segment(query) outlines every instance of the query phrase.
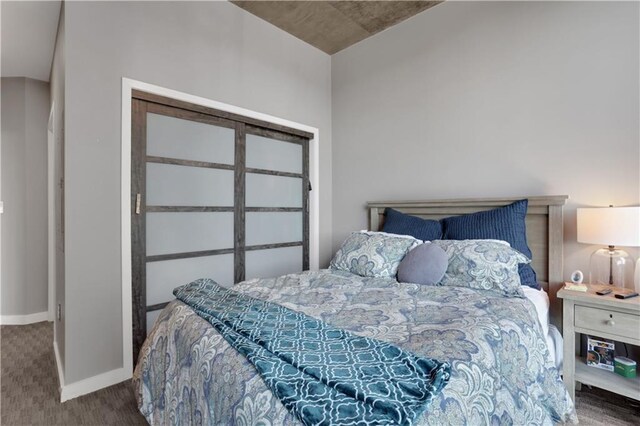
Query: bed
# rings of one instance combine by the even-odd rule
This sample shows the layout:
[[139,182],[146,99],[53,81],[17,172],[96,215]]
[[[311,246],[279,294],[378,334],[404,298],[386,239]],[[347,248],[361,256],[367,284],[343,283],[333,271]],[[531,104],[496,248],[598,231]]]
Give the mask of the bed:
[[[431,286],[400,282],[391,277],[363,277],[346,271],[331,269],[292,274],[276,278],[250,280],[232,286],[235,292],[297,311],[353,334],[390,343],[410,353],[443,361],[451,366],[451,377],[440,393],[434,396],[427,410],[415,419],[414,424],[426,425],[459,424],[548,424],[577,421],[573,404],[559,376],[556,357],[550,348],[546,309],[550,312],[551,322],[557,324],[555,294],[562,280],[562,206],[566,197],[529,197],[527,232],[536,270],[544,292],[525,291],[526,297],[509,298],[472,288]],[[209,322],[180,300],[174,300],[163,310],[143,346],[134,375],[134,384],[140,411],[151,424],[212,424],[275,425],[300,424],[300,420],[276,398],[251,363],[233,347]],[[507,205],[517,199],[477,199],[409,202],[373,202],[368,204],[369,228],[377,231],[383,226],[384,212],[388,206],[424,218],[438,218],[486,210]]]

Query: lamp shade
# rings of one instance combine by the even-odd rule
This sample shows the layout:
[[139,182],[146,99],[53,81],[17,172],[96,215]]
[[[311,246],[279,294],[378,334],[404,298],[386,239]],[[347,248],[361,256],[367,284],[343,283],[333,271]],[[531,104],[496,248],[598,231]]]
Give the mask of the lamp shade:
[[590,244],[597,244],[611,246],[640,246],[640,207],[604,207],[600,208],[577,208],[577,238],[578,242]]

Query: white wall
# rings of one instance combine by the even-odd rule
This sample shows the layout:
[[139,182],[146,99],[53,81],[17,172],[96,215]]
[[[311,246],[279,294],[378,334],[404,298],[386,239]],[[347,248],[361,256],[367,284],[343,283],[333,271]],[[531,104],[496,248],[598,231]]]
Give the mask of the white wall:
[[349,231],[366,227],[365,201],[387,200],[565,194],[571,196],[565,209],[565,279],[575,269],[588,270],[589,255],[596,247],[576,243],[575,208],[579,206],[640,205],[639,64],[639,3],[600,2],[446,2],[332,56],[333,200],[333,248],[337,248]]
[[321,265],[328,262],[331,250],[331,118],[330,57],[318,50],[227,2],[67,2],[65,6],[66,105],[65,154],[66,191],[65,278],[66,282],[65,383],[71,383],[122,367],[121,281],[120,246],[120,156],[121,78],[127,77],[306,124],[320,129],[320,233]]
[[2,163],[1,169],[2,197],[4,205],[4,212],[0,217],[2,221],[1,282],[0,292],[1,296],[0,313],[4,315],[26,314],[31,312],[24,312],[23,286],[26,279],[26,271],[23,258],[26,248],[24,237],[24,219],[22,215],[25,202],[24,197],[25,181],[22,169],[25,163],[25,78],[1,78],[1,87],[2,109],[1,137]]
[[48,310],[47,262],[47,130],[49,95],[49,83],[27,78],[2,78],[2,165],[1,169],[2,197],[4,204],[4,213],[0,216],[2,221],[2,277],[0,314],[4,317],[34,315]]

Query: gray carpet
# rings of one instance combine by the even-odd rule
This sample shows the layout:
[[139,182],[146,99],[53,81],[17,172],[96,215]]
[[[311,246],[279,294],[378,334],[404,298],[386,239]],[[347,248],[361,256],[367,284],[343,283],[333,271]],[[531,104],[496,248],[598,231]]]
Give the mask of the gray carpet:
[[[57,373],[52,346],[53,332],[51,323],[44,322],[35,324],[22,326],[1,326],[0,331],[0,346],[1,356],[0,425],[145,425],[146,421],[138,412],[130,382],[126,382],[60,404]],[[585,425],[622,426],[640,425],[640,403],[597,389],[588,389],[583,385],[583,390],[577,393],[577,407],[580,423]]]
[[582,391],[576,392],[576,406],[579,419],[581,425],[608,426],[636,426],[640,425],[640,402],[620,396],[610,392],[596,388],[589,388],[583,385]]
[[8,425],[147,425],[146,421],[138,412],[133,391],[129,381],[60,404],[57,371],[53,349],[53,328],[51,323],[43,322],[35,324],[20,326],[0,326],[1,363],[0,392],[0,424]]

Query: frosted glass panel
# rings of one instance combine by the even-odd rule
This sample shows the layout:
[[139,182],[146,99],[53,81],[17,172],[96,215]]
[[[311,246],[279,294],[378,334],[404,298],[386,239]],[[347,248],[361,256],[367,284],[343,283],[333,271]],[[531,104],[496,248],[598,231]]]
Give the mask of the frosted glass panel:
[[290,143],[249,134],[246,134],[246,167],[297,173],[302,173],[303,158],[302,157],[302,145],[295,143]]
[[200,278],[210,278],[222,285],[229,286],[233,284],[234,276],[234,254],[221,255],[152,262],[148,262],[146,267],[147,279],[146,302],[148,306],[169,301],[175,298],[172,293],[173,289]]
[[232,212],[214,212],[200,213],[183,212],[179,213],[147,213],[146,220],[146,243],[147,255],[152,255],[187,252],[216,249],[233,248],[234,244],[233,234],[234,230],[234,218]]
[[147,330],[147,334],[149,334],[152,329],[154,325],[156,320],[159,316],[162,311],[162,309],[153,311],[146,313]]
[[302,272],[302,246],[296,247],[291,247],[263,250],[247,251],[245,255],[246,275],[246,279],[261,278],[269,278],[291,273]]
[[156,114],[147,113],[147,155],[189,160],[193,160],[227,164],[234,164],[235,140],[235,133],[233,129]]
[[147,163],[147,188],[146,201],[147,205],[192,206],[234,206],[234,171],[226,170],[153,163]]
[[302,179],[289,177],[247,173],[246,176],[246,206],[251,207],[302,207]]
[[247,212],[246,215],[245,241],[246,245],[250,245],[271,244],[289,242],[302,241],[303,237],[303,216],[302,212]]

